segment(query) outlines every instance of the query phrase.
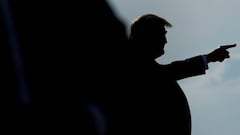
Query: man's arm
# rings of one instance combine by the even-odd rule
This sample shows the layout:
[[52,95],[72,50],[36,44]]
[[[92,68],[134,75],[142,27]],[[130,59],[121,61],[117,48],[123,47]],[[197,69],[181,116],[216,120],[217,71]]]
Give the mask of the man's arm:
[[219,61],[220,62],[224,61],[226,58],[230,58],[229,53],[227,50],[228,49],[236,46],[236,44],[232,44],[234,45],[227,45],[221,46],[217,49],[205,55],[201,55],[191,58],[181,61],[177,61],[170,64],[166,65],[165,69],[165,73],[166,73],[172,78],[176,80],[184,79],[185,78],[200,75],[205,74],[205,70],[209,69],[208,68],[208,63],[213,62]]
[[206,67],[206,63],[204,63],[204,61],[203,56],[199,55],[200,56],[194,56],[196,57],[189,58],[185,60],[177,61],[175,61],[169,64],[164,66],[164,72],[166,75],[167,76],[172,79],[177,80],[183,79],[189,77],[205,74]]

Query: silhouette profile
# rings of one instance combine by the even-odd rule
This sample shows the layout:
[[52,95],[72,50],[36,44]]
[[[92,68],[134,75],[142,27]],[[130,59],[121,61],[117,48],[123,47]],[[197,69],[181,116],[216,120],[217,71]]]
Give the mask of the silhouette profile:
[[175,61],[171,63],[163,65],[156,62],[156,59],[164,54],[164,47],[167,42],[166,33],[167,33],[166,28],[172,26],[167,20],[156,15],[152,14],[145,14],[134,20],[131,26],[129,39],[130,53],[132,60],[132,76],[133,88],[139,88],[139,91],[133,95],[135,100],[130,102],[133,104],[131,115],[129,119],[132,126],[133,132],[137,132],[149,134],[186,135],[191,135],[191,114],[187,99],[183,91],[177,82],[178,80],[189,77],[205,74],[205,70],[208,70],[208,62],[224,61],[225,59],[230,57],[227,49],[236,46],[236,44],[222,46],[211,52],[205,55],[199,55],[179,61]]

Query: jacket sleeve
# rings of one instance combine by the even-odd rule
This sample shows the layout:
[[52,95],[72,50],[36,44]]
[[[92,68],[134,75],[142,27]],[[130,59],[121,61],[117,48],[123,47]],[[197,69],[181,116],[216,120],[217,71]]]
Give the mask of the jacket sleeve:
[[189,77],[205,74],[205,67],[204,62],[202,56],[199,55],[191,58],[185,59],[187,60],[177,61],[173,62],[164,66],[164,70],[165,74],[173,79],[178,80],[183,79]]

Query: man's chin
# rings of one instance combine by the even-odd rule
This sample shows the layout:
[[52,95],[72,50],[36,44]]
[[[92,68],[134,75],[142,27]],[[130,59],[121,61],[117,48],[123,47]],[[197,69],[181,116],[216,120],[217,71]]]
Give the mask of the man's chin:
[[160,56],[164,55],[165,51],[163,49],[159,54]]
[[164,50],[156,54],[156,58],[160,57],[160,56],[164,55],[165,51],[164,53]]

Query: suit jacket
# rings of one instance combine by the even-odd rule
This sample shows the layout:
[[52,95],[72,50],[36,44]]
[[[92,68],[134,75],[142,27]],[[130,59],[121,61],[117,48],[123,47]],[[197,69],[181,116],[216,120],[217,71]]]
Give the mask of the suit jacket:
[[191,135],[191,117],[190,110],[187,99],[183,91],[177,82],[177,81],[181,79],[198,75],[205,74],[205,69],[203,60],[201,56],[197,56],[181,61],[177,61],[170,64],[165,65],[161,65],[154,61],[146,62],[140,60],[136,67],[132,69],[133,76],[129,82],[131,88],[128,90],[127,95],[125,99],[126,104],[124,107],[125,113],[121,112],[121,113],[126,115],[120,115],[123,124],[118,127],[125,127],[134,134],[139,133],[153,134],[184,135]]

